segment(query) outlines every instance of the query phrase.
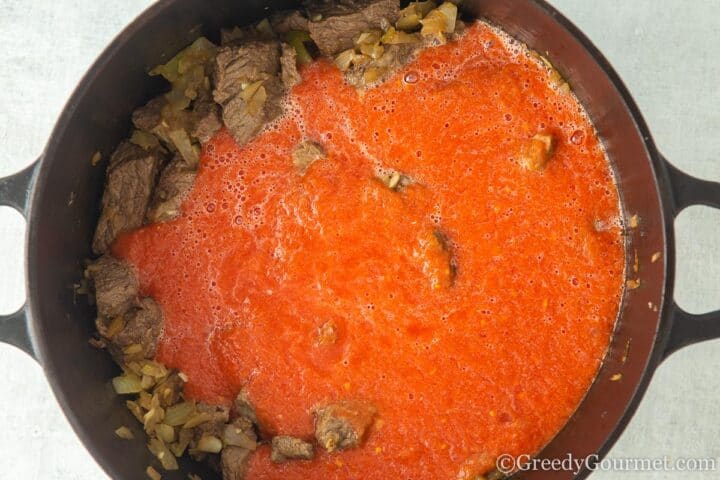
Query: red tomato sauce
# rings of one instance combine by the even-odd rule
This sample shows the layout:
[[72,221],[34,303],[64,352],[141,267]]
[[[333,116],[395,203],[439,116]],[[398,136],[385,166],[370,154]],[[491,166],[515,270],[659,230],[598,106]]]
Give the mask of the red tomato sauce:
[[[464,479],[492,468],[496,455],[534,453],[554,436],[578,405],[595,376],[609,342],[620,302],[624,271],[618,195],[605,153],[575,96],[553,86],[547,68],[520,45],[486,24],[475,24],[459,41],[428,50],[386,83],[359,96],[333,65],[321,60],[303,70],[303,81],[291,93],[287,114],[242,148],[224,131],[205,146],[198,178],[178,220],[125,234],[112,251],[136,265],[143,291],[162,304],[165,325],[157,359],[188,374],[187,397],[228,405],[242,387],[248,391],[265,434],[286,434],[312,439],[314,406],[342,399],[357,399],[375,404],[378,416],[361,448],[328,455],[319,448],[315,460],[271,464],[266,446],[252,457],[247,479]],[[539,131],[551,131],[558,140],[557,149],[543,172],[527,171],[517,159],[522,147]],[[301,175],[292,164],[292,150],[306,138],[322,144],[328,155]],[[381,169],[404,172],[415,184],[396,192],[375,179]],[[441,230],[449,248],[438,248],[432,239]],[[448,251],[456,267],[455,277],[448,279]]]

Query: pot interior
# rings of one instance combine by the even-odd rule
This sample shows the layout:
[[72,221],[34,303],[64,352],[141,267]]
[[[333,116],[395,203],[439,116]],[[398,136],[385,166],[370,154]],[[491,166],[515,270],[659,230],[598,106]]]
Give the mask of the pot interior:
[[[266,16],[269,11],[295,7],[300,2],[280,1],[161,0],[122,33],[87,74],[67,106],[50,141],[38,176],[30,217],[27,276],[34,346],[65,413],[90,451],[113,478],[140,478],[152,460],[136,422],[108,382],[119,371],[106,353],[89,347],[88,340],[94,330],[94,308],[74,294],[73,285],[79,281],[84,261],[92,257],[89,247],[97,218],[104,177],[103,167],[93,167],[89,159],[99,150],[105,159],[130,131],[130,115],[134,108],[161,92],[163,81],[148,77],[147,70],[166,61],[201,34],[217,42],[220,28],[248,23]],[[589,112],[607,148],[616,173],[626,218],[637,214],[640,226],[627,230],[628,274],[641,280],[641,288],[626,292],[612,343],[600,373],[576,414],[540,455],[551,458],[563,457],[570,451],[577,459],[610,448],[614,434],[637,393],[645,388],[663,308],[667,265],[672,265],[670,227],[666,223],[653,163],[657,158],[648,133],[629,96],[599,54],[566,20],[545,4],[527,0],[466,0],[463,7],[473,16],[487,18],[550,59],[568,81]],[[189,472],[211,479],[213,475],[194,462],[182,460],[180,472],[164,472],[163,479],[186,479]],[[121,425],[132,426],[138,439],[120,443],[113,432]],[[526,477],[572,478],[571,472],[530,474]],[[639,273],[632,272],[636,253],[639,260]],[[658,251],[662,257],[654,263],[649,260]]]

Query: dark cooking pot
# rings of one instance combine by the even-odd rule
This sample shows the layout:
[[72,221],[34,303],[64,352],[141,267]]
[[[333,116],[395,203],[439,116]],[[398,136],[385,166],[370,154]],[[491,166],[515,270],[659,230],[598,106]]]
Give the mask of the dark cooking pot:
[[[0,339],[23,349],[42,363],[50,383],[70,423],[97,460],[113,478],[139,479],[152,459],[140,434],[134,442],[119,442],[112,431],[120,425],[139,427],[108,383],[118,370],[106,353],[89,347],[95,311],[84,301],[76,301],[72,284],[78,282],[84,259],[91,257],[89,246],[96,221],[104,174],[102,167],[91,166],[90,158],[97,149],[106,157],[128,132],[130,111],[161,91],[162,81],[146,76],[149,68],[163,62],[202,33],[217,41],[218,29],[262,18],[269,10],[295,6],[289,1],[162,0],[145,12],[117,38],[85,76],[63,112],[42,157],[24,171],[0,181],[0,203],[14,207],[27,217],[27,303],[20,311],[0,319]],[[720,184],[695,179],[675,169],[657,152],[646,125],[628,91],[603,56],[581,32],[547,3],[529,0],[465,0],[467,13],[489,19],[539,52],[545,52],[568,80],[594,121],[615,168],[626,218],[638,214],[639,227],[627,231],[628,273],[638,252],[640,287],[625,293],[612,344],[597,378],[572,419],[538,456],[542,458],[564,458],[569,452],[576,458],[606,454],[633,414],[655,369],[673,350],[701,340],[720,337],[720,312],[698,316],[683,312],[673,301],[674,267],[674,217],[687,206],[701,204],[720,208]],[[163,478],[184,479],[191,470],[209,479],[201,466],[188,461],[182,463],[183,471],[168,474]],[[522,478],[573,478],[572,472],[530,472]],[[584,469],[576,478],[585,478],[590,470]],[[650,260],[659,251],[659,261]]]

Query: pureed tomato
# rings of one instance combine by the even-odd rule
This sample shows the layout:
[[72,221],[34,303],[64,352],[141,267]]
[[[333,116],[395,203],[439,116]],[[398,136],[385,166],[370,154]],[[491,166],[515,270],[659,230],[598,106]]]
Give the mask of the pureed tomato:
[[[223,131],[205,146],[198,179],[178,221],[149,226],[121,237],[113,251],[137,266],[143,291],[163,305],[165,328],[157,358],[189,375],[186,395],[212,403],[228,403],[242,387],[248,390],[265,433],[313,438],[312,407],[345,397],[372,402],[380,413],[362,448],[329,455],[319,450],[316,460],[271,464],[266,446],[252,457],[248,479],[465,479],[491,468],[497,454],[534,453],[562,427],[588,389],[609,343],[621,296],[624,256],[619,223],[619,200],[607,159],[582,108],[572,95],[553,86],[548,71],[519,45],[485,24],[476,24],[457,42],[429,50],[385,84],[360,95],[343,83],[340,72],[326,61],[306,68],[289,101],[289,113],[242,149]],[[539,131],[551,131],[558,139],[557,150],[543,172],[527,171],[517,161],[523,145]],[[292,165],[291,151],[306,138],[323,144],[329,158],[314,163],[303,177]],[[382,168],[403,172],[416,184],[395,193],[374,178]],[[457,270],[454,282],[442,282],[448,254],[431,242],[438,230],[447,237]]]

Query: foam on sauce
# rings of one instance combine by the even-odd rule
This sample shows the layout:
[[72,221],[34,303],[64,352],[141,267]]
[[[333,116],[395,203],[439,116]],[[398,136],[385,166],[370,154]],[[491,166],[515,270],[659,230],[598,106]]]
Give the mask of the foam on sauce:
[[[144,293],[153,296],[163,308],[165,327],[157,358],[189,375],[186,395],[212,403],[228,403],[242,387],[248,390],[266,434],[287,434],[310,439],[313,432],[312,407],[346,397],[372,402],[380,413],[362,448],[329,455],[319,450],[315,460],[273,465],[266,446],[252,456],[247,479],[464,479],[492,468],[497,454],[533,453],[553,437],[577,407],[595,375],[609,342],[621,295],[624,262],[618,195],[605,153],[576,97],[553,86],[547,68],[514,40],[486,24],[477,23],[457,42],[427,50],[383,85],[359,96],[329,63],[322,61],[307,67],[288,100],[287,113],[242,149],[223,131],[205,146],[198,179],[178,221],[145,227],[121,237],[112,251],[136,265]],[[543,129],[558,137],[558,148],[543,172],[528,172],[517,163],[522,143]],[[290,153],[305,138],[323,144],[329,158],[314,163],[303,177],[294,169]],[[448,253],[429,247],[438,229],[446,236],[458,271],[452,285],[435,282]],[[414,185],[394,193],[374,177],[396,171],[412,177]],[[319,331],[328,324],[336,329],[335,343],[319,341]]]

